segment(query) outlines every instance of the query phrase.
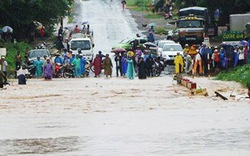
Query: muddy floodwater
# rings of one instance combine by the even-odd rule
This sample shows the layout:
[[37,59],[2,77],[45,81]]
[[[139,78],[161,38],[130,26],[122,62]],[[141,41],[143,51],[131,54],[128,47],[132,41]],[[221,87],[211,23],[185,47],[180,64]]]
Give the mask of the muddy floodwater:
[[[40,79],[29,79],[26,86],[17,86],[17,80],[10,80],[10,86],[5,90],[0,90],[0,156],[130,156],[171,156],[175,155],[196,156],[250,156],[250,101],[246,97],[246,90],[236,83],[216,81],[203,77],[191,79],[197,83],[198,88],[206,88],[209,96],[192,96],[187,88],[177,85],[172,76],[163,74],[159,77],[150,78],[143,80],[111,77],[111,79],[102,78],[94,78],[92,73],[90,78],[83,78],[66,79],[60,78],[47,81]],[[111,47],[127,37],[135,37],[136,33],[140,33],[134,20],[128,10],[122,11],[120,0],[115,0],[75,0],[76,4],[74,22],[68,26],[73,29],[76,24],[80,25],[87,20],[94,32],[95,54],[100,50],[104,53],[110,53]],[[225,101],[214,95],[214,91],[218,91],[230,99]],[[115,56],[111,55],[112,61]]]
[[[114,77],[110,79],[103,78],[55,79],[51,81],[46,81],[39,79],[31,79],[26,86],[18,86],[16,80],[11,80],[11,85],[7,89],[0,92],[0,155],[42,155],[51,156],[114,155],[154,155],[158,156],[165,155],[226,155],[250,155],[250,128],[249,124],[250,114],[250,101],[239,97],[243,95],[240,90],[234,93],[238,99],[230,99],[226,101],[214,96],[211,92],[219,88],[223,90],[225,95],[238,84],[230,82],[223,82],[200,78],[196,78],[201,87],[205,87],[210,86],[208,97],[200,96],[191,96],[188,90],[184,87],[177,85],[173,81],[171,76],[163,76],[156,78],[150,78],[146,80],[130,80],[123,78],[118,78]],[[205,79],[207,83],[202,83]]]

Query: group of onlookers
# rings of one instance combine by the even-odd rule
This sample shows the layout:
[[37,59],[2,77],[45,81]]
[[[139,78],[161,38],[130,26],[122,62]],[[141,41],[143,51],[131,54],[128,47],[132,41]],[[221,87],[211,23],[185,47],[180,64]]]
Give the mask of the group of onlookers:
[[250,50],[248,45],[231,45],[222,43],[219,48],[218,46],[213,47],[207,46],[204,44],[198,48],[194,45],[188,46],[190,45],[186,44],[183,52],[184,54],[184,60],[179,60],[183,58],[181,58],[177,56],[175,61],[176,63],[176,73],[179,73],[184,71],[184,66],[185,68],[185,72],[189,74],[192,74],[197,75],[195,74],[204,75],[209,75],[215,73],[222,70],[226,70],[233,67],[241,65],[250,64]]
[[[155,63],[154,56],[151,54],[142,56],[142,53],[138,48],[135,52],[131,51],[119,53],[116,53],[114,58],[115,66],[115,72],[116,77],[120,77],[119,76],[128,78],[129,79],[134,79],[136,75],[140,79],[145,79],[148,77],[153,77],[153,67]],[[101,70],[104,69],[104,75],[107,77],[112,77],[112,72],[113,66],[112,61],[108,54],[105,55],[107,56],[103,59],[101,58],[105,57],[100,53],[98,54],[97,54],[92,63],[94,67],[95,78],[96,77],[100,77]]]

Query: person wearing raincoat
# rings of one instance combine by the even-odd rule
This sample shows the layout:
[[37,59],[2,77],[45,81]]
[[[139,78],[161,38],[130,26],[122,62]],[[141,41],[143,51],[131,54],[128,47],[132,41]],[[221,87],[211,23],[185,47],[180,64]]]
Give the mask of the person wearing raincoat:
[[199,70],[198,70],[200,75],[201,74],[203,73],[202,58],[200,53],[198,51],[194,58],[194,59],[193,74],[197,74],[197,69],[199,66]]
[[84,77],[85,77],[86,69],[85,70],[86,61],[82,54],[79,55],[80,61],[80,74]]
[[75,74],[74,72],[75,77],[78,77],[78,79],[81,75],[81,65],[79,55],[77,55],[75,59],[72,61],[72,65],[73,65],[75,69]]
[[95,56],[93,63],[92,61],[92,66],[94,66],[94,69],[95,77],[99,77],[101,72],[102,66],[102,61],[98,54],[96,54],[96,58]]
[[38,56],[36,61],[34,61],[34,66],[36,67],[35,76],[38,78],[42,76],[42,73],[43,61],[39,59],[41,58],[39,57]]
[[138,78],[141,79],[146,79],[146,63],[145,63],[143,58],[141,57],[139,57],[138,68]]
[[248,64],[249,60],[248,59],[249,48],[248,45],[245,45],[243,49],[244,54],[245,64]]
[[175,68],[175,74],[179,74],[179,73],[183,72],[184,64],[183,59],[179,52],[178,51],[177,55],[174,60]]
[[53,67],[52,63],[51,63],[49,58],[48,57],[45,66],[44,64],[43,71],[45,80],[51,80],[52,78],[53,71]]
[[127,63],[128,62],[126,77],[127,75],[127,78],[132,79],[134,79],[135,75],[134,63],[132,59],[130,58],[132,57],[128,57]]
[[125,54],[124,53],[121,59],[122,69],[122,76],[125,77],[126,75],[128,63],[127,60],[127,55]]
[[186,57],[189,53],[189,49],[190,49],[188,44],[185,44],[185,46],[183,50],[184,57],[185,55]]
[[112,66],[113,68],[112,62],[109,56],[109,54],[106,54],[106,56],[104,60],[103,61],[103,62],[104,76],[105,74],[108,79],[108,76],[112,77]]

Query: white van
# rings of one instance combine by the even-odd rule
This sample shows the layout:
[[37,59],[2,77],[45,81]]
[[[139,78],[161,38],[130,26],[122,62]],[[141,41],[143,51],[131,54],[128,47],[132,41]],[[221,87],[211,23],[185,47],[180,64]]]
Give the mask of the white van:
[[73,51],[71,52],[76,55],[77,53],[78,55],[78,50],[81,49],[81,52],[83,56],[86,60],[87,61],[92,61],[94,52],[93,51],[94,44],[92,42],[90,38],[73,38],[69,41],[68,45],[69,43],[69,51]]

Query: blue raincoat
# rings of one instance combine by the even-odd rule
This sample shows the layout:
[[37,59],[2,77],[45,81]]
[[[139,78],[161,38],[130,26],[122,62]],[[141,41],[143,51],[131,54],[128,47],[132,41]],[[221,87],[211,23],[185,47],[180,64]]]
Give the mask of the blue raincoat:
[[134,64],[132,59],[126,61],[128,62],[128,63],[126,76],[130,79],[134,79],[135,75],[135,73]]

